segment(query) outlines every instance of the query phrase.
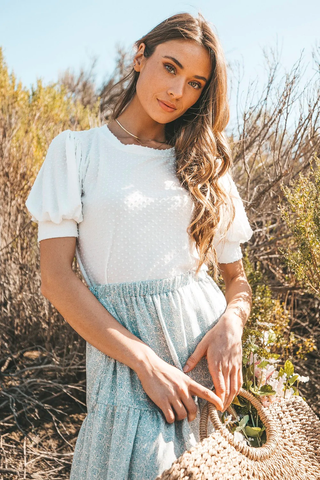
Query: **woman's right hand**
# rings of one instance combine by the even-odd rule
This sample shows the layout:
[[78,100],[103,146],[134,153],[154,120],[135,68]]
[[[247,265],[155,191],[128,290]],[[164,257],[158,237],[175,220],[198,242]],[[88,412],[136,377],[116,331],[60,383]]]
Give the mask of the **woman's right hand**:
[[221,399],[214,393],[192,379],[182,371],[166,362],[155,354],[150,362],[145,363],[136,372],[144,390],[151,399],[162,411],[168,423],[172,423],[176,420],[181,420],[188,417],[189,422],[195,420],[197,413],[197,406],[191,395],[195,395],[204,399],[214,404],[218,410],[222,411],[223,407]]

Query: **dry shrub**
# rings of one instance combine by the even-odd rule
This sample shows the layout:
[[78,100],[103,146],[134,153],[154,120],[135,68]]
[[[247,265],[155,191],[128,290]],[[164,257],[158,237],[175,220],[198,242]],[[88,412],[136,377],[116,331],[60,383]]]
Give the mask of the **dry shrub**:
[[[50,422],[57,433],[56,447],[61,439],[66,446],[67,437],[65,425],[69,414],[80,414],[85,411],[85,396],[84,341],[73,331],[56,310],[40,293],[39,248],[37,242],[37,225],[31,221],[25,206],[25,201],[51,141],[61,131],[66,129],[81,130],[97,125],[98,103],[90,110],[71,97],[63,86],[55,84],[44,87],[41,81],[30,91],[17,82],[13,73],[9,74],[0,49],[0,214],[0,282],[1,286],[0,307],[1,340],[0,345],[0,403],[1,421],[0,425],[2,454],[0,464],[4,472],[8,468],[6,450],[11,451],[6,442],[15,430],[20,439],[40,428],[43,421]],[[66,468],[66,473],[70,465],[70,458]],[[45,443],[38,448],[46,448]],[[36,469],[38,464],[31,464]],[[79,272],[76,264],[75,271]]]

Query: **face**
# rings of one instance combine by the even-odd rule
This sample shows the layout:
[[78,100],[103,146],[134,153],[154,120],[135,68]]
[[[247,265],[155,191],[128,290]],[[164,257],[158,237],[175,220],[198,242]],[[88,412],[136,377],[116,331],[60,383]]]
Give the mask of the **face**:
[[147,58],[143,56],[145,44],[141,44],[137,53],[134,58],[135,70],[140,72],[136,87],[136,94],[142,107],[149,116],[158,123],[164,124],[172,121],[184,114],[199,98],[210,76],[211,70],[211,64],[209,54],[205,47],[191,40],[169,40],[157,46],[153,54]]

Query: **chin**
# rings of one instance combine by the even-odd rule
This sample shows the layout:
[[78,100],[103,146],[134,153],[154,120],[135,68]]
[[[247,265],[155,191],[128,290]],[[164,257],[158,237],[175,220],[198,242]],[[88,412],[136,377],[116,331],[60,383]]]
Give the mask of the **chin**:
[[173,120],[168,119],[170,118],[165,118],[165,116],[163,115],[158,115],[150,113],[147,111],[146,110],[147,115],[155,122],[159,124],[163,124],[163,125],[168,123]]
[[181,116],[179,115],[170,113],[166,114],[167,113],[161,114],[161,113],[159,114],[148,114],[154,121],[160,124],[165,124],[173,122],[175,120]]
[[170,123],[168,120],[155,120],[157,123],[165,125],[165,124]]

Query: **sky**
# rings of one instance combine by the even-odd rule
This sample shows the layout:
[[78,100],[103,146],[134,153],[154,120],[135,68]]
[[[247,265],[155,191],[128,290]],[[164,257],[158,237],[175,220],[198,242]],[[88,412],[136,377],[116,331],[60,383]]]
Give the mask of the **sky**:
[[58,80],[58,75],[68,68],[76,74],[81,67],[90,68],[93,58],[98,58],[94,71],[97,85],[110,76],[115,64],[116,46],[121,45],[129,51],[135,41],[167,17],[180,12],[188,12],[196,16],[199,11],[210,22],[222,45],[226,59],[233,73],[229,70],[229,94],[232,122],[236,114],[236,87],[231,85],[231,77],[240,76],[240,93],[244,99],[253,81],[257,81],[258,88],[263,85],[267,77],[267,70],[263,50],[277,50],[280,56],[281,69],[285,72],[290,70],[302,54],[306,80],[315,73],[315,65],[312,60],[312,49],[320,49],[320,0],[267,0],[227,0],[223,2],[214,0],[195,0],[183,1],[167,0],[155,1],[138,0],[132,1],[86,0],[0,0],[0,42],[9,71],[13,71],[18,79],[28,88],[35,84],[40,77],[45,85]]

